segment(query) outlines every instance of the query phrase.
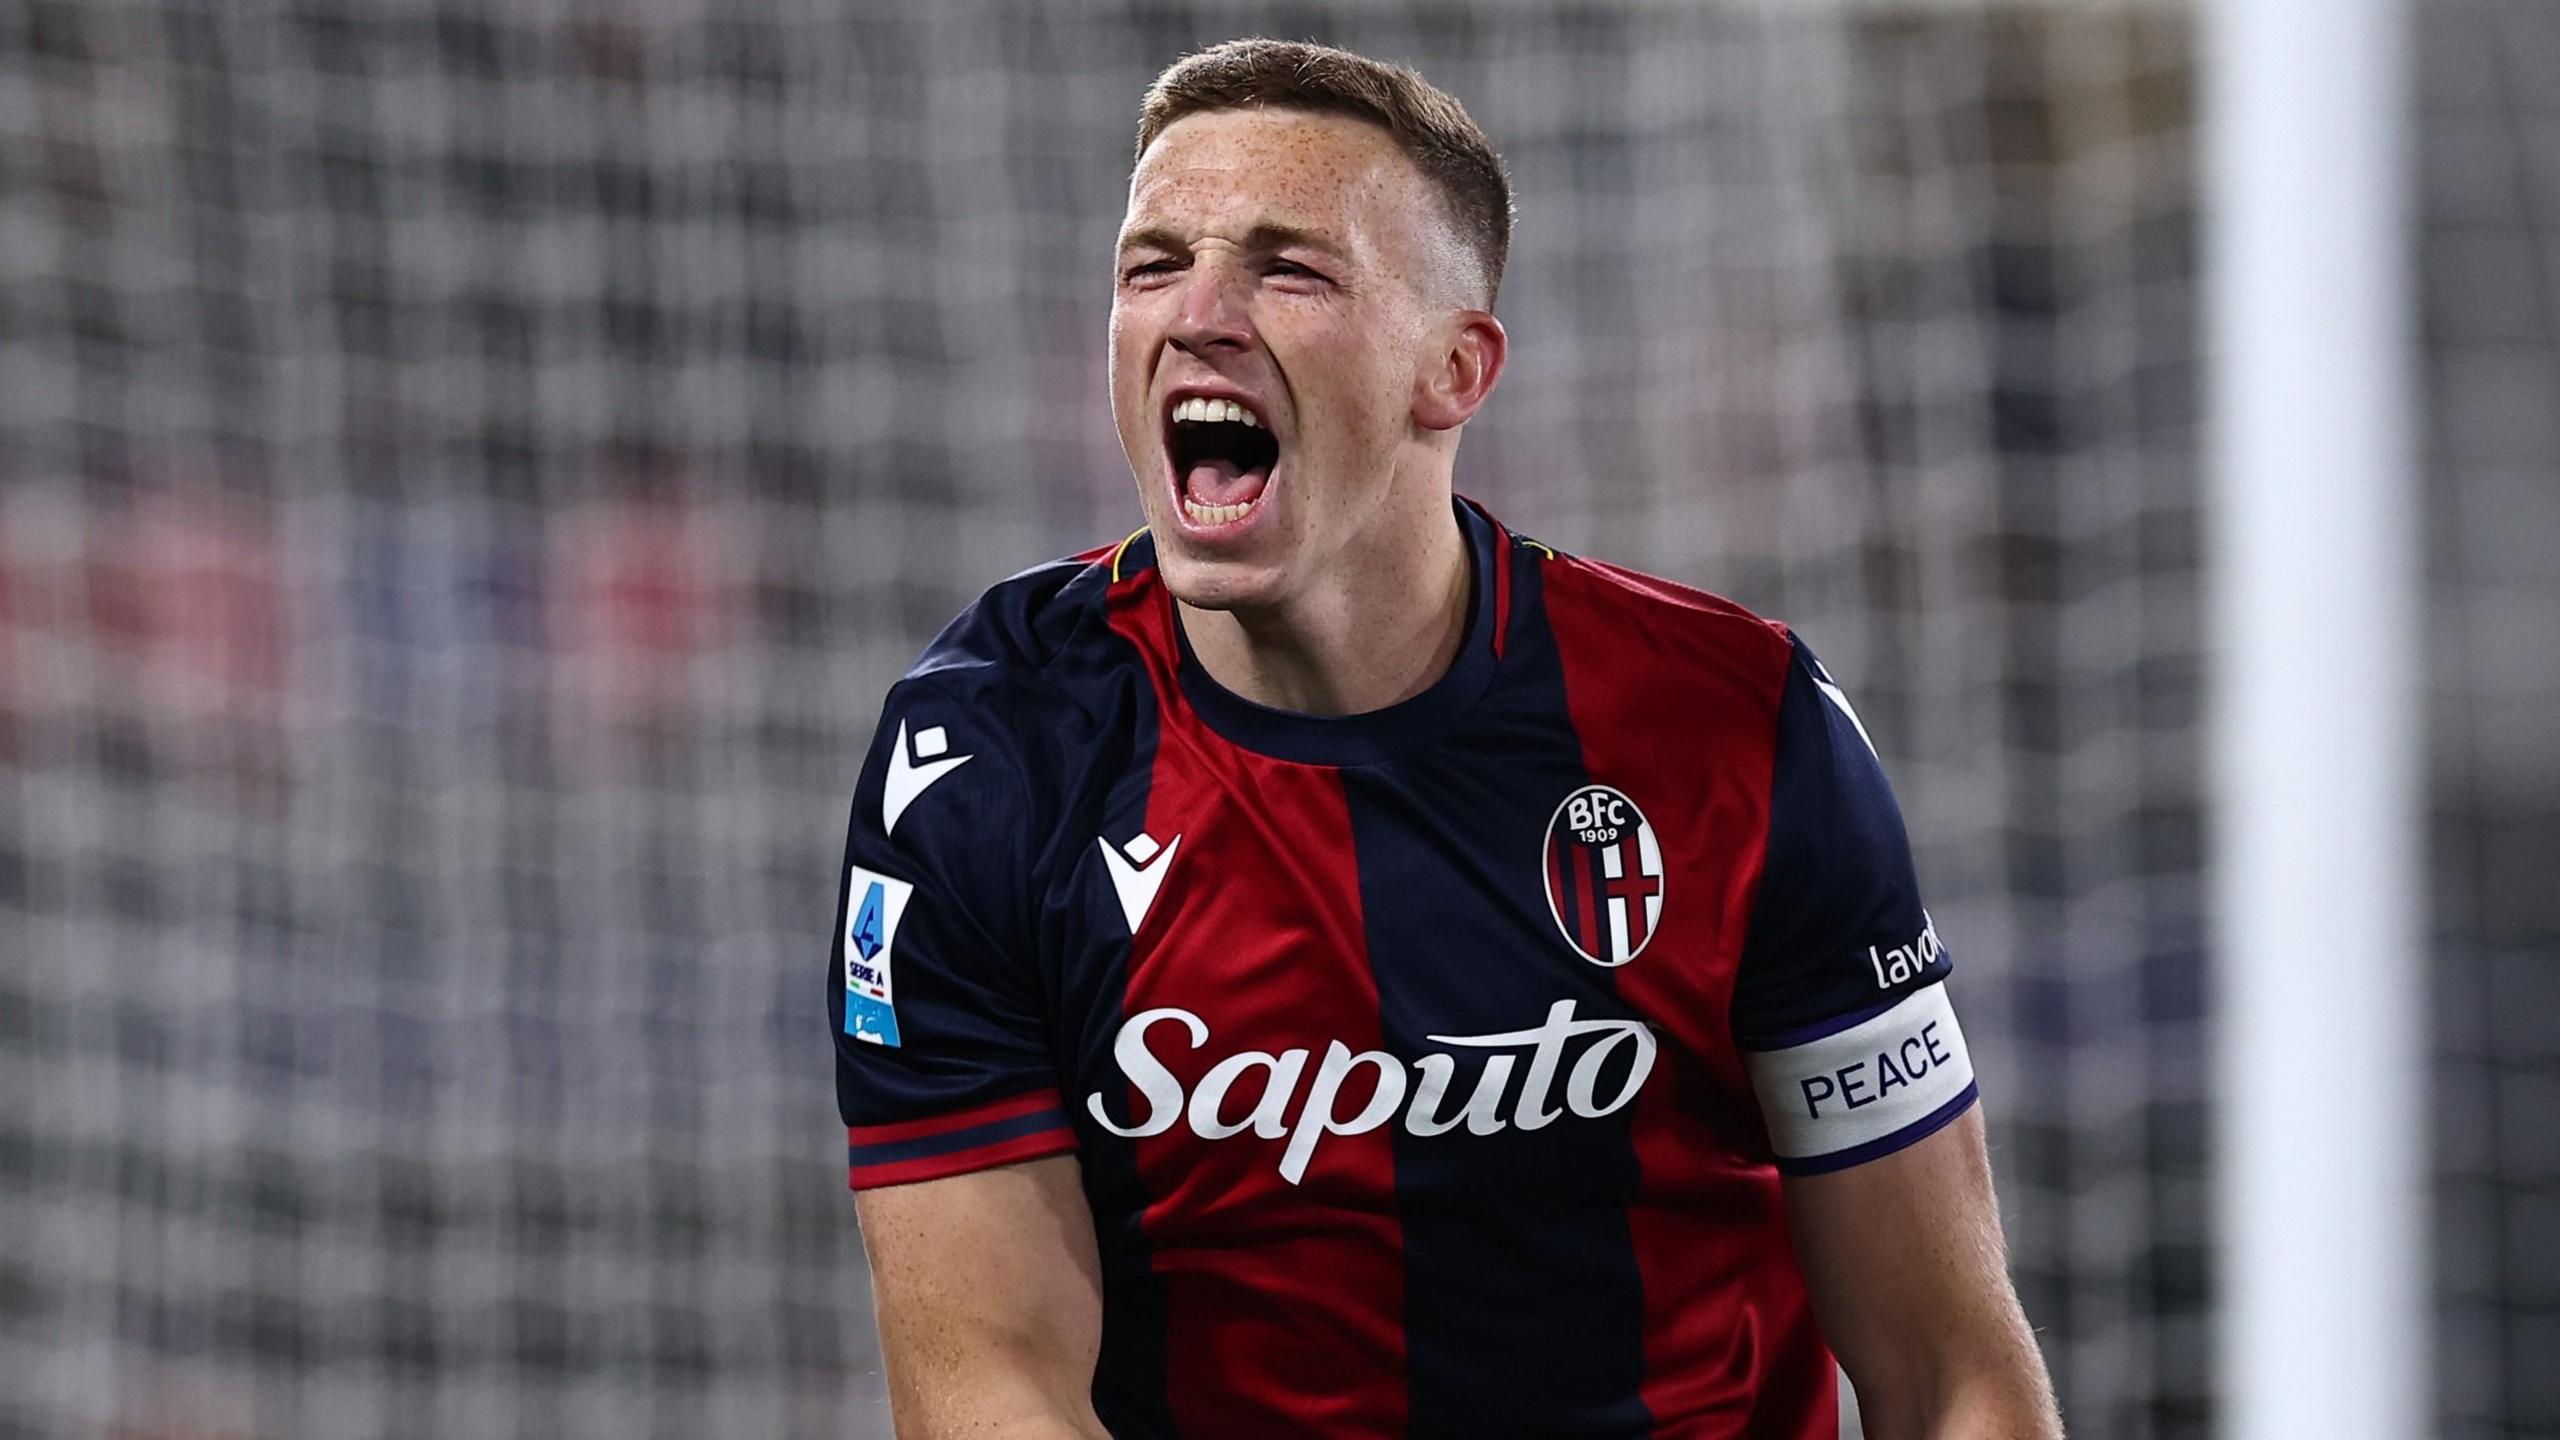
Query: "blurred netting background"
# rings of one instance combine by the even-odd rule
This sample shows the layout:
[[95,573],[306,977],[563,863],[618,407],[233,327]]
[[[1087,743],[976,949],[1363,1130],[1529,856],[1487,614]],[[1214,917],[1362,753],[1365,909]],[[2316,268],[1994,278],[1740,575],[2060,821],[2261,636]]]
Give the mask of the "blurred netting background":
[[[1523,213],[1506,306],[1515,368],[1461,457],[1462,484],[1532,534],[1715,588],[1802,626],[1851,685],[1896,775],[1982,1056],[2018,1277],[2079,1435],[2195,1436],[2213,1416],[2199,863],[2198,151],[2195,18],[2183,6],[1725,3],[1274,5],[480,0],[0,0],[0,1437],[886,1435],[865,1282],[830,1089],[821,990],[845,799],[882,690],[934,629],[987,582],[1137,523],[1102,394],[1108,259],[1139,88],[1182,49],[1241,32],[1315,36],[1414,63],[1467,100],[1508,153]],[[2560,579],[2560,9],[2538,0],[2441,0],[2416,6],[2431,662],[2435,1030],[2441,1413],[2450,1436],[2560,1435]]]

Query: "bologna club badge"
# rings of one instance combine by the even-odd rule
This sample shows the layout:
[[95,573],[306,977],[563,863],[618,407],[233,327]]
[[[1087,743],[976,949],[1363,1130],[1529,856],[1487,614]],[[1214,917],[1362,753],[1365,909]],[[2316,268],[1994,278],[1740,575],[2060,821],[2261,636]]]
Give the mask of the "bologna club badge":
[[1589,785],[1571,794],[1556,808],[1546,834],[1543,867],[1549,906],[1564,937],[1587,961],[1609,967],[1623,965],[1640,954],[1658,927],[1664,892],[1664,868],[1656,833],[1634,801],[1609,786]]

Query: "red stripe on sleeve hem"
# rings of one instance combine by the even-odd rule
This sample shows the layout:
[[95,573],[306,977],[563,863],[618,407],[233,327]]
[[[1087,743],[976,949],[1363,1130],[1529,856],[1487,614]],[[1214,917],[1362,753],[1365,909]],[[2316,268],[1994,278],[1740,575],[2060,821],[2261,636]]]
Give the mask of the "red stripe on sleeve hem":
[[877,1126],[848,1126],[848,1140],[852,1145],[874,1146],[930,1137],[1010,1119],[1045,1109],[1064,1110],[1062,1098],[1055,1088],[1046,1088],[973,1108],[924,1119]]
[[952,1153],[872,1165],[849,1166],[849,1187],[859,1190],[937,1179],[1075,1150],[1077,1142],[1072,1129],[1061,1127]]

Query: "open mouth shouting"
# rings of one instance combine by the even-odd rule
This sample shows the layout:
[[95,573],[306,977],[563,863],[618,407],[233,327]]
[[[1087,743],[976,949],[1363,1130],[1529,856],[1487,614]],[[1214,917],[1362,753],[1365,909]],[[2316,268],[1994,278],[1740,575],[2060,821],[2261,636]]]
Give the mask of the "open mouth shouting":
[[1240,400],[1194,393],[1175,397],[1167,412],[1166,448],[1178,507],[1188,530],[1221,533],[1244,523],[1263,501],[1279,458],[1280,444],[1262,415]]

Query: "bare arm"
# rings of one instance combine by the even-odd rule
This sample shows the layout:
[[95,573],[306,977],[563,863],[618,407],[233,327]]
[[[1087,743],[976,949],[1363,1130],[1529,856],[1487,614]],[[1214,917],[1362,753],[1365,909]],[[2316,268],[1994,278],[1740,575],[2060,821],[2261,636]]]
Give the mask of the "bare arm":
[[934,1440],[961,1436],[1008,1440],[1108,1440],[1089,1399],[1101,1331],[1101,1289],[1096,1241],[1075,1158],[1056,1156],[942,1179],[863,1191],[856,1202],[871,1267],[892,1411],[899,1440]]
[[1879,1160],[1828,1174],[1790,1178],[1784,1183],[1799,1248],[1818,1316],[1858,1394],[1867,1433],[1876,1440],[2053,1440],[2063,1433],[2045,1368],[2006,1273],[2003,1242],[1978,1107],[1928,1138]]

